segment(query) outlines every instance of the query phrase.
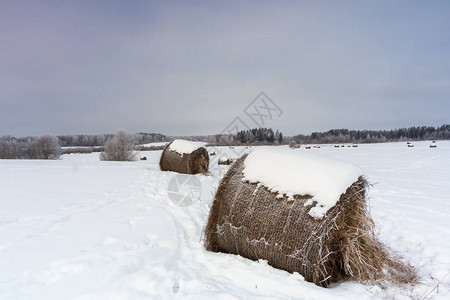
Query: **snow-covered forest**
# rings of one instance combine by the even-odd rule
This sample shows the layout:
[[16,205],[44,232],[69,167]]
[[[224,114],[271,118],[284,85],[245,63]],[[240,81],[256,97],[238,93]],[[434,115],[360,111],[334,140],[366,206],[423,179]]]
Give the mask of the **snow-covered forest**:
[[384,142],[407,141],[438,140],[446,140],[450,139],[450,125],[446,124],[439,127],[423,126],[396,129],[392,130],[359,130],[337,129],[330,130],[326,132],[315,132],[309,135],[302,135],[300,134],[292,137],[291,139],[299,143],[377,143]]

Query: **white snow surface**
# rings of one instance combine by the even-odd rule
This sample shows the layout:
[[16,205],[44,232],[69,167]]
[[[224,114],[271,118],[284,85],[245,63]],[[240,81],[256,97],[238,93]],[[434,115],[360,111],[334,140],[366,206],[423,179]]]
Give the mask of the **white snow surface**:
[[[236,255],[209,252],[204,249],[202,233],[218,183],[229,166],[220,165],[213,169],[211,175],[182,175],[172,172],[161,172],[158,165],[161,151],[146,151],[139,154],[148,157],[147,161],[123,162],[100,161],[97,153],[63,155],[61,160],[52,161],[36,160],[0,160],[0,299],[244,299],[410,299],[450,299],[450,142],[437,141],[438,148],[429,148],[429,142],[415,142],[415,148],[407,148],[406,143],[372,144],[361,145],[357,148],[336,148],[322,145],[320,149],[296,149],[288,151],[309,151],[360,166],[373,186],[369,190],[371,214],[379,229],[381,241],[419,268],[422,283],[400,287],[390,286],[384,288],[347,281],[335,284],[328,288],[322,288],[303,280],[302,276],[273,268],[263,261],[252,261]],[[187,206],[178,205],[169,192],[190,193],[195,192],[193,205]],[[245,147],[217,147],[229,157],[245,151]],[[186,178],[198,184],[186,185]]]
[[178,139],[176,139],[170,144],[169,149],[169,150],[177,152],[183,155],[184,154],[189,154],[202,147],[207,143],[201,142],[196,142]]
[[351,185],[358,180],[362,173],[361,169],[354,165],[310,152],[300,151],[294,151],[290,149],[277,147],[270,148],[260,148],[256,149],[249,154],[244,161],[243,180],[264,185],[271,191],[279,194],[279,196],[286,195],[290,198],[295,195],[312,195],[305,205],[312,205],[315,200],[315,206],[310,209],[309,214],[316,219],[322,218],[330,208],[336,204],[340,197],[347,189]]

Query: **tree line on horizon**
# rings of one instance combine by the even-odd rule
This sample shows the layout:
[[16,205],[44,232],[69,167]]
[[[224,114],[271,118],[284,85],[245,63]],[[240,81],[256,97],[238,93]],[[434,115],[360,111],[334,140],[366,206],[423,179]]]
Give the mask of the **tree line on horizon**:
[[[115,134],[102,134],[90,135],[86,134],[76,135],[61,135],[55,136],[45,135],[40,137],[30,136],[17,138],[9,135],[0,137],[0,159],[59,159],[61,154],[70,153],[83,153],[100,152],[105,147],[111,150],[115,144],[107,143],[116,139],[119,132]],[[155,142],[166,141],[167,137],[165,135],[153,133],[138,133],[134,134],[126,134],[128,140],[127,144],[136,145]],[[106,161],[108,156],[103,155]],[[70,147],[70,149],[66,148],[61,147]]]
[[256,128],[249,130],[241,131],[236,134],[236,140],[243,144],[247,144],[248,143],[252,144],[257,143],[263,143],[272,144],[276,143],[279,144],[283,143],[283,134],[279,130],[273,131],[272,128]]
[[450,125],[445,124],[439,127],[421,126],[395,129],[391,130],[362,130],[334,129],[324,132],[314,132],[308,135],[299,134],[291,137],[286,137],[278,130],[274,131],[270,128],[257,128],[240,131],[233,135],[228,134],[216,135],[204,137],[196,137],[196,139],[216,145],[246,145],[269,144],[285,144],[289,143],[310,144],[347,143],[377,143],[403,141],[440,140],[450,140]]
[[[113,138],[114,134],[97,134],[93,135],[85,134],[80,134],[78,135],[58,135],[57,137],[60,141],[61,146],[64,147],[90,146],[91,147],[102,146],[109,140]],[[156,142],[163,142],[167,140],[167,138],[165,135],[156,133],[144,133],[131,133],[132,137],[136,144],[142,144]]]
[[58,138],[53,136],[45,135],[38,138],[30,138],[25,141],[16,139],[10,136],[5,136],[0,139],[0,159],[58,159],[61,154],[61,147]]
[[439,127],[422,126],[402,128],[391,130],[359,130],[337,129],[333,129],[326,132],[314,132],[309,135],[304,135],[300,134],[289,138],[289,141],[294,141],[301,144],[330,143],[380,143],[385,142],[408,141],[437,140],[446,140],[450,139],[450,125],[446,124]]
[[272,128],[253,128],[255,129],[244,130],[240,131],[235,134],[220,134],[196,137],[186,137],[190,140],[197,140],[205,142],[211,145],[219,146],[234,145],[243,145],[274,144],[279,144],[283,143],[283,135],[278,129],[274,132]]
[[[361,130],[333,129],[326,132],[314,132],[309,135],[301,134],[286,138],[279,130],[274,131],[270,128],[257,128],[240,131],[235,134],[222,134],[203,136],[192,136],[176,137],[155,133],[133,133],[128,135],[134,145],[139,145],[156,142],[168,142],[176,138],[183,138],[189,140],[203,141],[215,145],[245,145],[298,143],[302,144],[345,143],[373,143],[403,141],[450,140],[450,125],[445,124],[439,127],[423,126],[403,128],[391,130]],[[0,159],[57,159],[66,151],[60,147],[79,147],[70,152],[92,152],[94,147],[103,147],[114,138],[114,134],[99,134],[93,135],[83,134],[81,135],[67,135],[34,137],[30,136],[18,138],[7,136],[0,137]],[[101,152],[102,148],[96,149]]]

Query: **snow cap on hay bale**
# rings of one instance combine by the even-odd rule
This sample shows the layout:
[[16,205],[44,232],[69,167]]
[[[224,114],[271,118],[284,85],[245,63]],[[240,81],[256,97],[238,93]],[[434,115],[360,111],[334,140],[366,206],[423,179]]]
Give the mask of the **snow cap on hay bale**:
[[311,153],[291,152],[281,149],[258,149],[239,159],[229,170],[221,181],[213,203],[205,230],[205,246],[207,250],[241,255],[253,260],[264,259],[274,267],[291,272],[298,272],[307,280],[321,286],[327,286],[331,283],[345,279],[350,279],[370,283],[392,281],[397,283],[415,281],[415,272],[413,268],[401,262],[394,256],[379,242],[374,233],[374,224],[368,212],[365,197],[367,183],[358,167],[318,156]]
[[189,174],[205,173],[208,171],[209,163],[209,156],[207,150],[203,147],[205,143],[180,140],[174,140],[165,147],[160,158],[160,167],[162,171],[171,171]]

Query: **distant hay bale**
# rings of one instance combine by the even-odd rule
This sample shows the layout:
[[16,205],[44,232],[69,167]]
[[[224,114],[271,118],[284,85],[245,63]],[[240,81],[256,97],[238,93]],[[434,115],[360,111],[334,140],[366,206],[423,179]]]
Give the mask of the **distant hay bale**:
[[[162,171],[172,171],[180,173],[191,174],[205,173],[208,171],[209,163],[209,155],[207,151],[204,147],[198,147],[194,146],[195,150],[189,153],[181,153],[174,150],[170,147],[173,143],[181,140],[176,140],[166,145],[163,151],[160,160],[160,167]],[[191,143],[193,142],[183,141],[183,143]]]
[[221,181],[214,200],[205,229],[205,248],[210,251],[236,254],[254,260],[265,259],[271,266],[291,272],[298,272],[308,281],[325,287],[334,282],[347,279],[368,283],[381,283],[387,281],[398,283],[415,281],[416,276],[415,269],[401,262],[396,256],[392,255],[376,237],[374,230],[374,223],[369,214],[366,203],[366,181],[362,176],[349,187],[336,204],[320,219],[315,219],[308,214],[310,208],[304,205],[307,200],[313,197],[309,195],[294,195],[293,199],[286,196],[279,198],[276,193],[269,191],[265,186],[243,181],[246,155],[235,162]]
[[224,157],[222,157],[218,160],[218,164],[221,165],[231,165],[233,163],[233,159]]

